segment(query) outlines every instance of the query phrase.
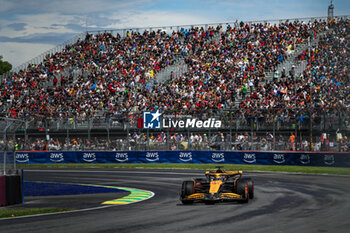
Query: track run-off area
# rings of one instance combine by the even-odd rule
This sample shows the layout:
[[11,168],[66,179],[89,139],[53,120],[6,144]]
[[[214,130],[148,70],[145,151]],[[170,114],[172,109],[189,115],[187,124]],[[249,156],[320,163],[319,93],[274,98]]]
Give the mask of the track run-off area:
[[[50,207],[58,204],[75,207],[78,211],[0,220],[0,232],[12,233],[71,232],[96,232],[100,233],[125,232],[262,232],[349,232],[350,226],[350,176],[322,175],[313,175],[257,172],[244,173],[242,177],[251,176],[255,183],[255,198],[246,204],[233,202],[208,205],[201,203],[190,205],[182,205],[179,199],[179,194],[182,182],[193,177],[204,177],[204,171],[196,170],[126,169],[117,168],[113,169],[52,169],[26,168],[24,172],[24,180],[34,182],[46,182],[84,184],[106,187],[125,187],[152,193],[148,195],[137,193],[145,200],[132,201],[133,195],[119,196],[112,193],[91,195],[68,195],[51,198],[42,197],[30,198],[25,197],[25,205],[42,206]],[[124,199],[125,203],[117,203]],[[115,201],[114,205],[108,201]]]

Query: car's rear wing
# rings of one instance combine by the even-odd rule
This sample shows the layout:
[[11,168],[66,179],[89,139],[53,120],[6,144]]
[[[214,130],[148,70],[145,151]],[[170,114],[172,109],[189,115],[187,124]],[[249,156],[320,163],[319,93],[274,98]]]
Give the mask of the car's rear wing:
[[231,171],[219,171],[221,172],[215,171],[206,171],[206,173],[204,174],[217,175],[232,175],[243,174],[243,171],[238,170],[235,170]]

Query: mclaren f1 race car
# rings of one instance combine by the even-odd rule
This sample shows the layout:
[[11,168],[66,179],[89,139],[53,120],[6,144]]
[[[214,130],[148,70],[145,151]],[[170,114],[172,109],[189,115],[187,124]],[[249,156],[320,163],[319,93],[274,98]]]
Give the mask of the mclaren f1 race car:
[[226,171],[222,170],[222,167],[217,167],[218,169],[214,171],[206,171],[205,176],[207,178],[194,178],[189,181],[183,181],[180,195],[180,199],[183,204],[191,204],[194,202],[203,202],[208,204],[210,203],[212,204],[217,202],[230,201],[237,201],[247,203],[249,200],[254,198],[254,181],[250,178],[242,178],[243,171]]

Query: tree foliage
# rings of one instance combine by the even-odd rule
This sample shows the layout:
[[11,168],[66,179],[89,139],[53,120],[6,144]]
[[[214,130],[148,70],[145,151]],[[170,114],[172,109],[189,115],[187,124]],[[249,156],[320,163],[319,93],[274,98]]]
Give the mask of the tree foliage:
[[0,75],[1,75],[11,70],[12,69],[12,65],[8,62],[6,61],[2,61],[2,58],[4,57],[0,56]]

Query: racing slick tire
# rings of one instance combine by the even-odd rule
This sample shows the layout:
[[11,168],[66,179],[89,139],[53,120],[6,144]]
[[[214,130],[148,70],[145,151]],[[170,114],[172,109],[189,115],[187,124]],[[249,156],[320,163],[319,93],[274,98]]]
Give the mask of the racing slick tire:
[[248,183],[248,187],[249,199],[253,199],[254,197],[254,183],[252,179],[250,178],[242,178],[241,180],[247,181]]
[[[242,196],[242,200],[239,201],[246,204],[249,200],[249,190],[248,181],[246,180],[241,179],[237,181],[236,188],[236,193]],[[247,196],[245,190],[247,186],[248,188],[248,194]]]
[[[194,182],[192,181],[184,181],[182,185],[181,193],[181,197],[183,198],[194,193]],[[192,204],[193,202],[193,200],[181,200],[183,204]]]

